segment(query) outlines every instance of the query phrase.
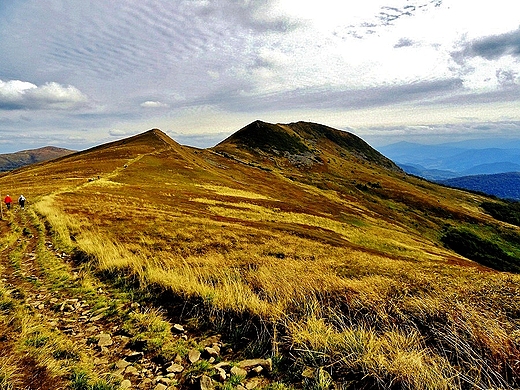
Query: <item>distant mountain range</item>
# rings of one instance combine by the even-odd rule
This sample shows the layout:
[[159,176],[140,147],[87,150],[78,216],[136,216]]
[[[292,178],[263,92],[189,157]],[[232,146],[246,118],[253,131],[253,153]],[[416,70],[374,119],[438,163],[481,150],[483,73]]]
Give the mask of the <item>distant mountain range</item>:
[[520,139],[483,139],[431,145],[401,142],[378,148],[380,152],[393,161],[408,173],[455,187],[478,191],[503,198],[520,200],[520,180],[518,172],[520,172]]
[[520,171],[520,140],[513,140],[499,139],[497,140],[476,140],[430,145],[405,142],[401,142],[378,148],[380,152],[392,160],[407,172],[432,180],[442,180],[450,178],[473,175],[491,174]]
[[10,171],[24,166],[32,164],[50,160],[68,155],[76,151],[51,146],[47,146],[41,148],[21,151],[7,154],[0,154],[0,172]]

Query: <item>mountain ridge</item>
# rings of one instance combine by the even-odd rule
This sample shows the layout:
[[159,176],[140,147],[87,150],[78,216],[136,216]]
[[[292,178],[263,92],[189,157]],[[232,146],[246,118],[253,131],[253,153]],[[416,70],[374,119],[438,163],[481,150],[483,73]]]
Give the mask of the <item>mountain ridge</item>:
[[42,148],[24,150],[12,153],[0,154],[0,172],[9,171],[28,165],[62,157],[77,152],[68,149],[51,146],[40,147]]
[[472,175],[464,176],[438,181],[439,183],[453,187],[484,193],[504,199],[520,201],[520,172],[515,171],[513,172],[509,172],[494,174]]
[[[515,388],[520,382],[518,323],[520,310],[520,210],[508,203],[480,194],[449,188],[405,173],[354,139],[316,124],[299,122],[286,125],[255,122],[216,148],[200,149],[179,145],[157,129],[48,162],[35,164],[0,175],[0,188],[11,194],[23,193],[28,200],[25,211],[16,206],[3,213],[0,261],[9,285],[0,285],[0,303],[4,312],[31,304],[31,310],[14,310],[0,317],[0,331],[7,336],[1,347],[12,356],[9,364],[24,374],[36,366],[52,380],[71,388],[91,388],[109,373],[142,388],[151,388],[150,379],[132,372],[164,373],[175,366],[175,384],[179,389],[202,385],[252,388],[260,383],[271,388],[345,388],[402,389]],[[253,357],[265,358],[255,377],[236,378],[224,365],[212,365],[210,345],[220,347],[222,363]],[[15,320],[36,327],[13,326],[12,312],[26,316]],[[200,353],[200,346],[208,346],[194,364],[190,348]],[[113,344],[108,352],[100,347],[109,337]],[[262,136],[264,129],[275,142],[266,144]],[[128,371],[119,369],[121,363],[133,366]],[[52,243],[56,249],[41,254]],[[55,347],[51,340],[65,340]]]

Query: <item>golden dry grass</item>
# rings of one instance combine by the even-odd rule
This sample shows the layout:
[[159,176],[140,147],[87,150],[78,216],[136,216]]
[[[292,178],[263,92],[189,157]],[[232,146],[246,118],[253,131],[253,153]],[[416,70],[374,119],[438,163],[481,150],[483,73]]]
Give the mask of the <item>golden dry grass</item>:
[[[330,371],[335,382],[354,380],[360,386],[442,389],[465,387],[507,387],[519,381],[520,276],[486,269],[443,248],[439,238],[444,224],[486,226],[494,231],[505,227],[477,207],[483,198],[438,186],[373,166],[352,163],[343,176],[307,173],[291,170],[263,170],[204,151],[158,147],[150,155],[142,145],[136,150],[119,148],[115,158],[108,152],[95,163],[76,166],[70,176],[83,178],[71,180],[64,174],[49,185],[39,184],[32,207],[45,218],[64,247],[75,247],[91,257],[98,270],[137,278],[142,288],[159,288],[189,302],[203,302],[205,308],[224,322],[227,315],[246,316],[282,333],[283,350],[289,351],[300,367],[310,366]],[[31,168],[11,180],[11,188],[27,191]],[[47,174],[41,166],[39,175],[57,175],[56,165],[49,165]],[[102,172],[99,179],[87,182],[92,172]],[[361,189],[355,185],[361,183],[380,183]],[[508,227],[517,234],[518,228]]]

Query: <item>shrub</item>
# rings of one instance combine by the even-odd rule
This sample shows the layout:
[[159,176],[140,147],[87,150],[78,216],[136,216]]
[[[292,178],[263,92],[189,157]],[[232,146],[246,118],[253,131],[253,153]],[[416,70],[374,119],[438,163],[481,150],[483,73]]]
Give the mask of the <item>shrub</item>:
[[483,265],[499,271],[516,272],[520,272],[520,265],[517,259],[504,252],[498,245],[482,238],[471,232],[452,228],[447,231],[442,237],[442,241],[446,247],[453,250],[459,254]]
[[507,202],[503,203],[491,202],[484,202],[480,205],[484,210],[496,219],[519,226],[520,226],[520,202]]

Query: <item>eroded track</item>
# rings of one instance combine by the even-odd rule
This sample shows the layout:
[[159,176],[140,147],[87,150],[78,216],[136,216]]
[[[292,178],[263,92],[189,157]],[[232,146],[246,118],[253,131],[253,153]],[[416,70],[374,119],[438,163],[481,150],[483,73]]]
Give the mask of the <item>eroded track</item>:
[[114,363],[125,356],[125,337],[118,332],[120,324],[119,317],[113,313],[122,313],[127,309],[102,283],[86,273],[72,261],[71,255],[57,249],[43,223],[34,212],[17,208],[4,214],[4,219],[0,221],[2,235],[0,258],[1,281],[0,290],[0,388],[41,389],[66,389],[79,373],[89,372],[91,376],[102,378],[113,371]]

